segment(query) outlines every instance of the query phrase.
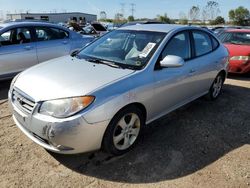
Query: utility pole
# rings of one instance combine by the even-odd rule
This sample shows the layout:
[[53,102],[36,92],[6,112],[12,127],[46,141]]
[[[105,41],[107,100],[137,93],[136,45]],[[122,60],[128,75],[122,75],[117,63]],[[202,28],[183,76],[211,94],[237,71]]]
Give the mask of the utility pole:
[[131,13],[134,18],[135,7],[135,4],[133,3],[129,4],[131,5]]

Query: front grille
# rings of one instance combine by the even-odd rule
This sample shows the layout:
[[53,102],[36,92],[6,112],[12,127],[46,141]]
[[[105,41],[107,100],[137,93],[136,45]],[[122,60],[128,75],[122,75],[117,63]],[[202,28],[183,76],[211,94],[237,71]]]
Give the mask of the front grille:
[[19,109],[24,111],[30,113],[32,112],[35,106],[35,102],[31,100],[26,97],[25,97],[21,94],[15,90],[13,90],[12,93],[12,100],[13,102]]

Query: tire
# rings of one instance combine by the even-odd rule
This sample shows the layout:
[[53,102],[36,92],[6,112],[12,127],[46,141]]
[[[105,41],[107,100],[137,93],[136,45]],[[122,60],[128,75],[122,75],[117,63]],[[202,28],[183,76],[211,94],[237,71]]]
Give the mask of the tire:
[[209,93],[207,95],[207,99],[212,100],[216,100],[219,96],[221,93],[221,92],[223,85],[224,81],[224,77],[222,73],[221,73],[219,74],[218,74],[210,88]]
[[105,151],[113,155],[121,155],[127,152],[133,148],[136,144],[141,136],[142,132],[145,122],[145,118],[142,113],[140,109],[139,109],[134,106],[130,106],[124,109],[123,109],[115,115],[109,124],[106,130],[103,138],[102,147]]

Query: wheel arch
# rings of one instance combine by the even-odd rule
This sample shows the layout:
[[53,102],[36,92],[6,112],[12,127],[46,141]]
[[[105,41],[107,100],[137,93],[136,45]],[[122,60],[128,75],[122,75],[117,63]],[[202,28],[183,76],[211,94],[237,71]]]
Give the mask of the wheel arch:
[[225,82],[227,74],[225,70],[221,70],[218,74],[219,76],[221,74],[223,77],[223,82]]
[[132,102],[134,103],[130,103],[126,105],[119,110],[118,110],[114,116],[115,116],[119,113],[126,108],[131,107],[129,106],[134,106],[139,109],[142,113],[145,121],[146,121],[147,117],[147,111],[145,106],[141,103],[137,102]]
[[[115,114],[111,120],[109,124],[110,126],[110,124],[117,115],[127,108],[132,107],[134,107],[140,110],[142,113],[144,119],[144,123],[146,122],[147,114],[147,112],[145,106],[141,103],[137,102],[133,102],[133,103],[128,104],[123,107],[115,113]],[[110,150],[107,150],[107,140],[105,143],[105,135],[108,134],[108,127],[109,127],[108,125],[104,133],[101,144],[101,148],[102,150],[110,152]]]

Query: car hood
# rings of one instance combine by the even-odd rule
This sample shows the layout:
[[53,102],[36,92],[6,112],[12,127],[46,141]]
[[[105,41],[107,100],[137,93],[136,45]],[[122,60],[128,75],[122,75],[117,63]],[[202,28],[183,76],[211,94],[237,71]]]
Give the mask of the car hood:
[[250,46],[248,45],[244,45],[228,44],[224,44],[226,48],[227,48],[229,52],[231,57],[234,56],[249,56],[250,54]]
[[70,97],[87,95],[96,90],[106,85],[124,77],[134,72],[135,70],[114,68],[106,65],[100,64],[96,64],[79,59],[68,56],[63,57],[59,58],[42,63],[27,70],[21,73],[15,82],[14,87],[20,90],[24,93],[32,98],[35,102]]

